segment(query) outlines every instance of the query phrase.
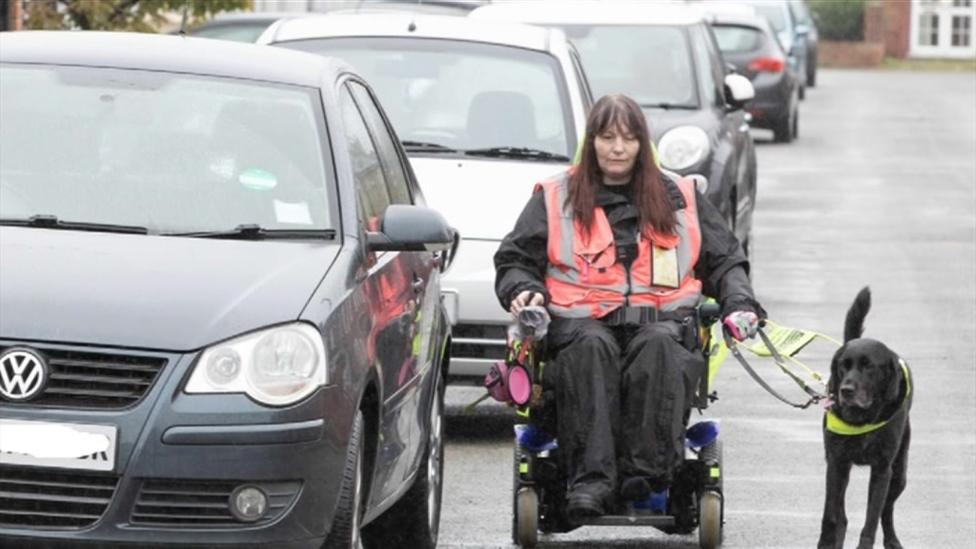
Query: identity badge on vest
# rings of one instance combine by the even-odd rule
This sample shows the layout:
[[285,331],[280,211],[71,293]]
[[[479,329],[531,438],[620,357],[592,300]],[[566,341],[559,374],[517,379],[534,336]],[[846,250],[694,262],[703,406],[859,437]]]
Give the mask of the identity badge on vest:
[[674,288],[679,288],[679,279],[677,255],[677,247],[669,249],[653,246],[652,285],[661,287]]

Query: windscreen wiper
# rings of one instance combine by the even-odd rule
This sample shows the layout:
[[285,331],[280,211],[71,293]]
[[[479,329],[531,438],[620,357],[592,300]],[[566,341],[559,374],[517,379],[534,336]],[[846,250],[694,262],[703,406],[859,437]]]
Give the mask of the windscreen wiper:
[[457,150],[437,143],[406,140],[401,142],[405,150],[413,152],[445,153],[453,153],[458,152]]
[[96,232],[103,232],[137,234],[148,234],[148,228],[140,226],[61,220],[55,215],[41,214],[24,219],[14,218],[6,218],[0,219],[0,225],[43,228],[51,229],[72,230]]
[[250,240],[293,239],[334,239],[337,232],[333,229],[269,229],[256,224],[242,224],[230,230],[216,231],[204,231],[169,233],[162,233],[163,236],[191,237],[198,238],[227,239]]
[[656,103],[643,103],[639,104],[640,107],[645,109],[652,108],[657,108],[667,110],[672,110],[676,109],[683,110],[694,110],[698,108],[694,105],[665,102],[658,102]]
[[470,149],[463,151],[467,155],[476,156],[493,157],[520,158],[536,160],[568,162],[570,158],[564,155],[559,154],[537,149],[520,147],[503,146],[477,149]]

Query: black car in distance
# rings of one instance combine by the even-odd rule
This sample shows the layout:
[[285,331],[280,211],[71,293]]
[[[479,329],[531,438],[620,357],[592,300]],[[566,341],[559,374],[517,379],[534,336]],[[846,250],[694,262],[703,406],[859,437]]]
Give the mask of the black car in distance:
[[789,70],[788,59],[768,21],[761,16],[745,13],[719,13],[712,14],[710,21],[712,29],[725,60],[733,65],[738,73],[750,79],[755,90],[755,97],[745,108],[752,115],[751,126],[773,130],[774,141],[788,143],[798,136],[799,122],[799,95],[800,83],[794,71]]
[[439,281],[457,237],[439,214],[427,208],[398,140],[370,89],[349,66],[321,56],[226,41],[127,33],[21,32],[0,35],[0,398],[0,547],[123,547],[164,546],[309,548],[436,546],[442,483],[442,400],[450,332],[440,300]]

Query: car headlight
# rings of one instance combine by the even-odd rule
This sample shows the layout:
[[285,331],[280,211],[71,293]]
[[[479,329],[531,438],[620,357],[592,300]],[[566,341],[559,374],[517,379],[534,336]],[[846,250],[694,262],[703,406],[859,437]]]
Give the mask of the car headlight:
[[709,141],[705,132],[700,128],[693,126],[680,126],[670,130],[663,135],[658,144],[658,150],[663,167],[673,170],[682,170],[698,164],[709,152]]
[[267,329],[219,343],[204,350],[196,364],[184,392],[191,393],[244,393],[261,403],[271,405],[285,405],[299,401],[327,382],[325,352],[321,334],[310,324],[299,322]]

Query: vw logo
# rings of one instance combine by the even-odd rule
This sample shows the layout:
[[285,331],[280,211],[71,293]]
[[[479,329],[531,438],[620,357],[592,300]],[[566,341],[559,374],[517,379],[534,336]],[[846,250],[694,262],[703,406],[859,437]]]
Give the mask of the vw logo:
[[48,368],[42,357],[36,353],[26,348],[14,348],[0,354],[0,395],[4,400],[15,401],[27,401],[39,395],[46,383],[48,375]]

